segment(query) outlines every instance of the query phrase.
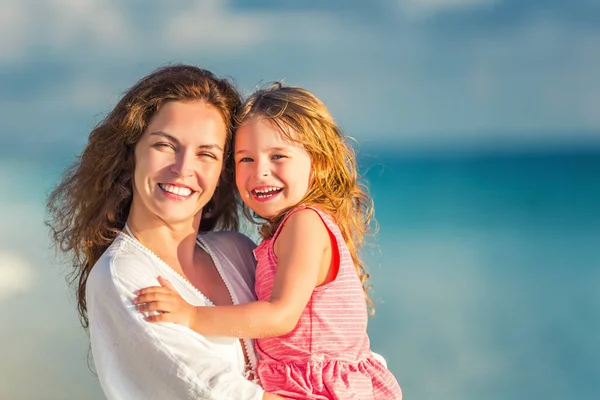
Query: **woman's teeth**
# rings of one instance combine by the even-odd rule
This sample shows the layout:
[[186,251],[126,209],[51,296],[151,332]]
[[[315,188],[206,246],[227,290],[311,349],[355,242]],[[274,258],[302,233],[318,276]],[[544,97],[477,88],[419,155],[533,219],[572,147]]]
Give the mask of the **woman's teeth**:
[[189,196],[192,192],[192,190],[188,188],[184,187],[167,184],[159,184],[160,188],[165,191],[168,192],[181,196]]

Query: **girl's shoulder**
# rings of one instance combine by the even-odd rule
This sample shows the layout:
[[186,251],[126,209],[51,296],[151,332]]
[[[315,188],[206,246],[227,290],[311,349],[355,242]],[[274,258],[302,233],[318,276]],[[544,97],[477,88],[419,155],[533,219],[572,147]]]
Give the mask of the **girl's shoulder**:
[[300,204],[289,211],[286,215],[286,217],[298,212],[305,211],[307,212],[311,210],[315,212],[320,215],[324,215],[329,217],[330,218],[332,217],[325,211],[320,207],[318,205],[310,204]]
[[281,222],[273,236],[274,238],[278,236],[280,232],[292,219],[296,221],[300,220],[310,227],[311,224],[313,227],[324,226],[328,231],[337,230],[337,225],[331,215],[315,205],[300,205],[287,212],[287,213]]
[[282,220],[272,237],[268,240],[269,244],[268,247],[272,249],[275,254],[277,247],[279,250],[284,242],[286,246],[296,246],[300,243],[303,243],[303,248],[309,247],[316,249],[328,247],[331,242],[331,234],[338,240],[339,230],[329,215],[317,207],[310,205],[301,205],[289,211]]

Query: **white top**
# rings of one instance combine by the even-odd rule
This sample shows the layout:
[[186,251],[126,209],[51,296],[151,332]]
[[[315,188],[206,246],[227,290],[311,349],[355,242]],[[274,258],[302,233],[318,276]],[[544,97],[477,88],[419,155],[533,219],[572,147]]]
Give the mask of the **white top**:
[[[143,319],[144,315],[137,311],[132,302],[136,291],[147,286],[158,286],[157,277],[162,276],[170,281],[186,301],[195,306],[213,306],[211,302],[197,289],[133,237],[121,232],[93,267],[87,281],[86,295],[92,353],[100,383],[109,400],[161,399],[256,400],[262,399],[263,391],[258,385],[246,379],[243,352],[238,338],[203,336],[185,327],[172,323],[149,323]],[[255,262],[252,251],[256,247],[250,239],[236,232],[210,232],[199,235],[197,243],[210,255],[229,291],[234,304],[254,301],[254,284]],[[243,340],[253,370],[257,366],[252,340]]]

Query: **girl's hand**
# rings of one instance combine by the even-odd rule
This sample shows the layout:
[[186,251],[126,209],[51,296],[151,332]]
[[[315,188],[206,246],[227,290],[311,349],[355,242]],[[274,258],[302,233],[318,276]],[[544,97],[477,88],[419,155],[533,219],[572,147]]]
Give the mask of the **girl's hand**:
[[162,277],[157,277],[161,286],[147,287],[136,292],[137,296],[133,301],[136,307],[139,312],[160,312],[160,314],[146,316],[145,320],[151,322],[173,322],[190,328],[196,315],[196,307],[185,301],[168,280]]

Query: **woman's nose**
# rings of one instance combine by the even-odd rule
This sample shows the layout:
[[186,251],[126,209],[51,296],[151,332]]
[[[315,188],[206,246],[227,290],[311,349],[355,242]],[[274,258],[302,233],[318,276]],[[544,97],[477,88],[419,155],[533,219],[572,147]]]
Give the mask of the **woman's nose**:
[[178,176],[187,177],[193,175],[194,171],[192,162],[193,158],[185,154],[180,154],[176,159],[171,168],[171,171]]

